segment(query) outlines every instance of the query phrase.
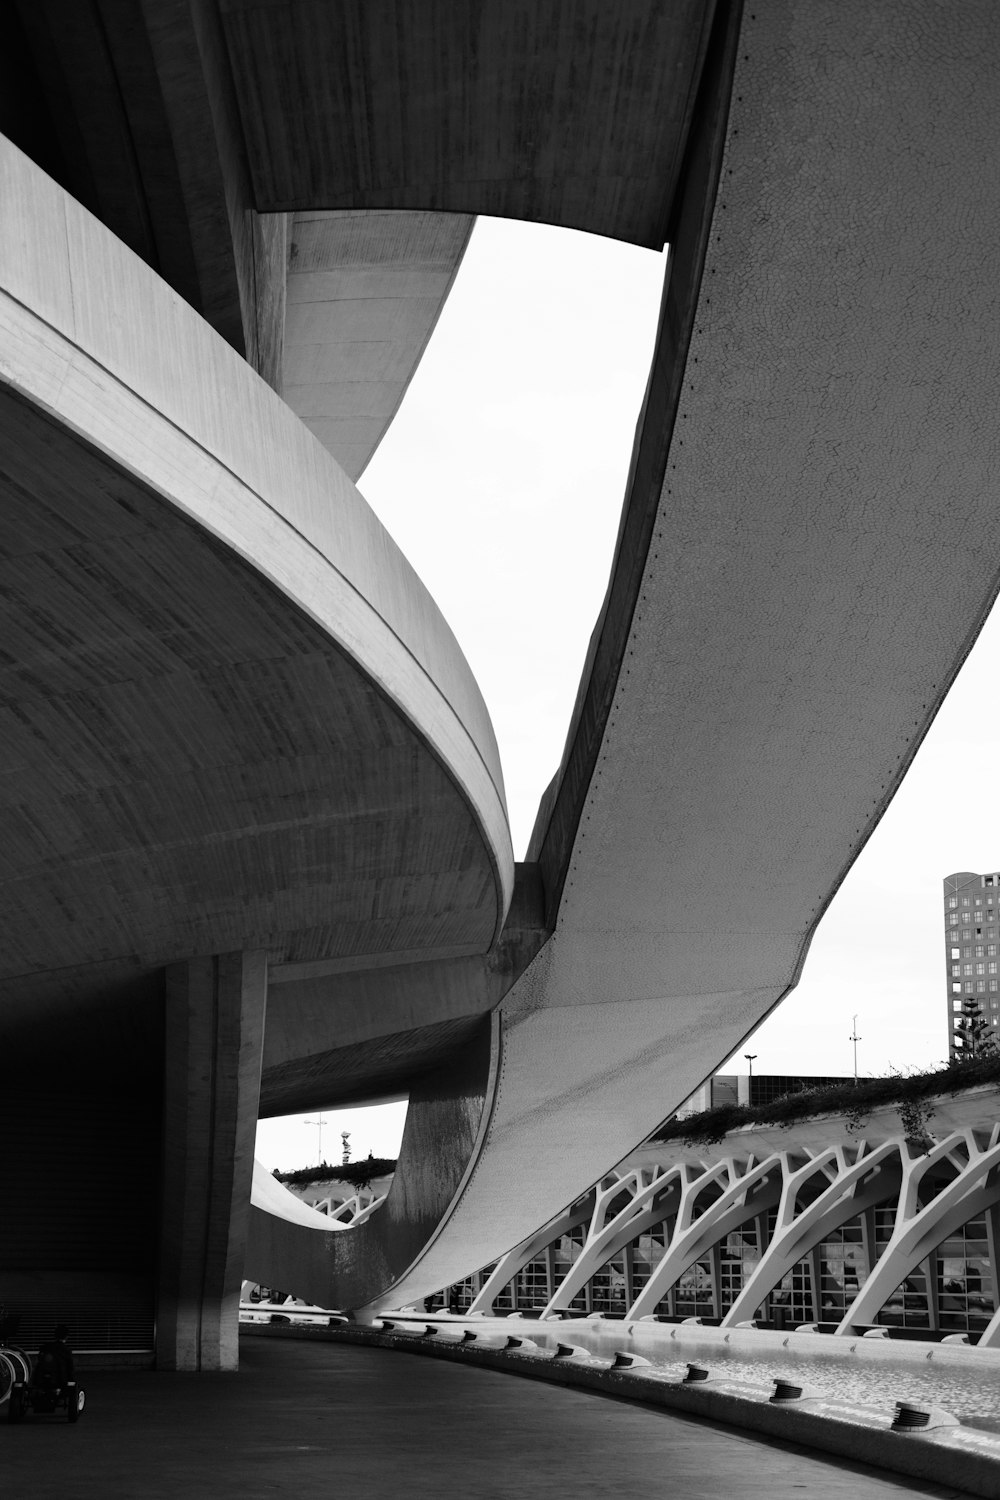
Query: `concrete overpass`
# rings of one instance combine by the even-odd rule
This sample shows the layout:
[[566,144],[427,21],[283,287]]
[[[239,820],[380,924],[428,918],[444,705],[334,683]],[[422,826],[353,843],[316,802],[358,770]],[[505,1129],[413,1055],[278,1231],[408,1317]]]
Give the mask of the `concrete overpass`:
[[[246,1273],[369,1309],[449,1284],[522,1241],[640,1141],[794,985],[820,915],[887,805],[997,592],[988,536],[995,509],[998,185],[980,172],[980,142],[996,137],[1000,24],[989,5],[896,7],[765,0],[757,6],[552,4],[516,36],[502,6],[352,7],[148,4],[100,6],[103,25],[82,38],[54,4],[24,10],[18,43],[49,107],[19,114],[4,159],[12,204],[0,264],[9,332],[3,379],[11,440],[3,503],[27,538],[11,565],[20,631],[12,657],[7,762],[24,838],[13,845],[0,1020],[18,1066],[51,1048],[55,1017],[74,1040],[73,1061],[127,1047],[153,1072],[167,1058],[164,1110],[148,1112],[149,1141],[165,1121],[159,1359],[184,1365],[227,1362],[247,1228],[250,1131],[259,1105],[268,1114],[410,1091],[402,1161],[386,1206],[355,1232],[312,1228],[253,1210]],[[427,214],[501,212],[671,246],[657,347],[637,434],[614,567],[560,766],[515,879],[489,720],[449,633],[334,458],[357,472],[382,420],[336,426],[343,393],[329,379],[321,448],[273,390],[299,355],[287,315],[301,292],[286,249],[307,221],[314,266],[339,264],[325,237],[350,213],[408,211],[426,256]],[[403,375],[375,408],[390,413],[464,245],[463,223],[433,265],[434,291],[403,317]],[[376,224],[367,249],[315,290],[335,306],[385,249]],[[118,162],[92,90],[102,67],[114,75]],[[355,338],[333,329],[333,368],[350,369],[364,314]],[[302,379],[288,385],[297,412],[314,416]]]

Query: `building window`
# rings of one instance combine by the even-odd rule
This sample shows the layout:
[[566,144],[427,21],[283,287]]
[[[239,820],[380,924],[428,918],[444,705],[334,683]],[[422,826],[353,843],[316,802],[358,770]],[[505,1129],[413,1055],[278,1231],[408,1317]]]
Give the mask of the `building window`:
[[958,918],[957,914],[950,915],[948,920],[950,926],[957,926],[958,922]]
[[[957,982],[952,984],[952,991],[956,994],[960,994],[962,988],[961,983]],[[961,1010],[961,1001],[953,1002],[954,1009]]]
[[987,945],[987,956],[989,957],[996,956],[997,951],[997,947],[995,943],[991,943]]
[[997,962],[994,960],[988,963],[987,970],[989,974],[997,974]]
[[950,953],[950,957],[953,959],[957,959],[961,956],[960,951],[957,947],[952,947]]
[[971,963],[966,963],[963,967],[963,974],[966,976],[971,976],[973,973],[973,967]]
[[951,966],[951,973],[954,978],[960,975],[960,965],[957,963],[953,963]]
[[975,971],[977,975],[982,975],[986,972],[984,964],[980,962],[975,965]]
[[970,907],[970,898],[964,895],[961,899],[961,903],[963,907]]
[[[998,981],[992,978],[989,982],[989,988],[991,992],[996,992],[998,988]],[[996,1008],[997,1003],[996,999],[990,1003]]]
[[947,901],[947,906],[949,910],[957,908],[958,902],[956,896],[950,896]]
[[977,979],[975,985],[976,992],[980,994],[985,992],[985,980]]
[[975,898],[974,904],[977,908],[983,905],[982,898]]
[[984,949],[983,945],[977,945],[975,948],[975,957],[980,958],[984,956]]

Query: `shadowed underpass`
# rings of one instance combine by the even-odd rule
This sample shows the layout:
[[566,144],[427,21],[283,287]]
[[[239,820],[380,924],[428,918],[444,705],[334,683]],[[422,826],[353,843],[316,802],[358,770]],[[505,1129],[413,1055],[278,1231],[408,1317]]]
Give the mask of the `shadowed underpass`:
[[620,1401],[495,1373],[352,1346],[272,1341],[243,1342],[239,1374],[203,1375],[197,1382],[178,1374],[143,1372],[102,1373],[85,1377],[88,1407],[76,1428],[56,1418],[35,1418],[13,1428],[0,1420],[0,1471],[10,1500],[168,1500],[217,1500],[232,1496],[250,1500],[279,1495],[367,1500],[395,1497],[668,1496],[692,1500],[731,1494],[780,1500],[803,1496],[871,1500],[916,1494],[941,1497],[959,1493],[833,1463],[790,1447],[759,1442],[738,1433]]

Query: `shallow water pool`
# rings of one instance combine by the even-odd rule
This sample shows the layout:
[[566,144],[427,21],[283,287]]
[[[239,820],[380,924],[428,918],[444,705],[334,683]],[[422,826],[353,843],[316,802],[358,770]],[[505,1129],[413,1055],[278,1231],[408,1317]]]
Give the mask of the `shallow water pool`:
[[975,1349],[969,1349],[968,1364],[951,1354],[935,1353],[934,1346],[896,1358],[879,1348],[877,1357],[852,1357],[842,1346],[829,1354],[795,1351],[793,1338],[787,1348],[733,1346],[709,1339],[701,1340],[686,1327],[682,1338],[671,1339],[668,1325],[636,1325],[574,1321],[551,1324],[525,1323],[522,1330],[542,1347],[553,1348],[560,1342],[572,1343],[610,1361],[618,1349],[646,1357],[657,1368],[683,1378],[688,1361],[700,1363],[732,1379],[765,1386],[779,1377],[813,1385],[827,1395],[850,1400],[891,1412],[897,1400],[911,1400],[940,1406],[957,1416],[964,1425],[1000,1433],[1000,1367],[994,1359],[986,1369],[975,1367]]

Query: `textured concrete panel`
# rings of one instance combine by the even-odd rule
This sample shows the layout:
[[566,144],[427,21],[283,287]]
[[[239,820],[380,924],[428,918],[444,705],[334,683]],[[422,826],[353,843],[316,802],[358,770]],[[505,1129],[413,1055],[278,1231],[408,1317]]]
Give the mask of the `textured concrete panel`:
[[495,745],[483,702],[453,639],[424,590],[339,468],[266,386],[163,283],[9,145],[2,154],[4,213],[0,236],[4,360],[2,412],[6,668],[2,733],[5,785],[7,915],[0,969],[23,994],[25,975],[60,968],[79,994],[90,965],[95,998],[109,969],[124,963],[136,971],[193,954],[260,947],[285,960],[490,945],[513,875]]
[[316,211],[293,215],[287,284],[283,387],[284,398],[353,479],[357,479],[393,417],[438,318],[467,244],[473,221],[469,216],[450,214]]
[[499,0],[470,7],[461,0],[375,5],[358,3],[330,6],[323,0],[285,0],[263,6],[252,0],[220,0],[259,211],[364,207],[490,214],[555,223],[662,248],[697,81],[716,6],[703,0],[677,0],[669,6],[646,0],[623,7],[585,0],[512,9]]

